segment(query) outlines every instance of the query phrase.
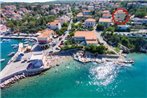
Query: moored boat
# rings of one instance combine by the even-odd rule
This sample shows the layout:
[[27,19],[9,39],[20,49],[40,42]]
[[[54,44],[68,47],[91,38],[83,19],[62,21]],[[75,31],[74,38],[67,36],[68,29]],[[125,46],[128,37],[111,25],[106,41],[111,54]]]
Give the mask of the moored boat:
[[0,62],[4,62],[6,60],[4,59],[0,59]]
[[12,56],[16,53],[14,52],[12,52],[8,54],[8,56]]

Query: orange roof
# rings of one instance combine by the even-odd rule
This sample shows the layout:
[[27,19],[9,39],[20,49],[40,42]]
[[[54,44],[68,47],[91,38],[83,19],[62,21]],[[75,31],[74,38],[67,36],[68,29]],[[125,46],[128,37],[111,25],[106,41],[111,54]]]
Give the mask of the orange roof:
[[109,13],[105,13],[104,12],[103,17],[105,16],[109,17],[110,16],[111,18],[111,14]]
[[96,20],[92,18],[89,18],[84,21],[88,22],[87,21],[93,22],[97,21]]
[[82,17],[84,15],[82,13],[78,13],[77,16],[78,17]]
[[104,10],[102,13],[104,14],[109,13],[111,12],[108,10]]
[[56,25],[61,22],[59,20],[55,20],[52,22],[48,22],[48,24],[52,25]]
[[52,30],[46,29],[38,32],[41,33],[38,37],[48,37],[52,34],[54,34],[56,33]]
[[100,17],[99,22],[107,22],[108,23],[112,21],[111,18],[101,18]]
[[97,39],[96,34],[92,31],[76,31],[74,35],[74,37],[84,37],[85,38],[87,43],[97,43]]

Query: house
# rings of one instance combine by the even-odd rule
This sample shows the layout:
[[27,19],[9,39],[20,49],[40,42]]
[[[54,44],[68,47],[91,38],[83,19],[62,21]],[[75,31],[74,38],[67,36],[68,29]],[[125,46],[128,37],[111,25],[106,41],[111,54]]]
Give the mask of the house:
[[124,11],[122,10],[118,10],[118,11],[113,14],[115,14],[114,17],[116,21],[124,21],[126,17],[126,15]]
[[61,24],[59,20],[54,20],[53,22],[49,22],[47,25],[49,29],[54,30],[60,30],[61,28]]
[[102,13],[102,18],[111,18],[111,14],[109,10],[104,10]]
[[97,38],[95,33],[92,31],[76,31],[73,38],[75,42],[86,45],[91,44],[96,44],[94,45],[98,44]]
[[107,14],[103,14],[102,17],[103,18],[111,18],[111,14],[109,13],[105,13]]
[[99,20],[99,24],[101,24],[105,26],[106,27],[110,26],[112,22],[112,19],[110,18],[100,18]]
[[81,20],[83,17],[83,13],[78,13],[77,16],[77,20]]
[[129,31],[130,27],[130,25],[118,25],[116,30],[119,31]]
[[109,14],[111,12],[109,10],[105,10],[101,12],[104,14]]
[[85,20],[84,25],[86,28],[90,28],[95,26],[96,24],[96,20],[92,18],[89,18]]
[[147,24],[147,19],[145,18],[133,18],[132,21],[132,23],[138,25]]
[[7,32],[7,28],[6,25],[0,24],[0,34],[3,34]]
[[94,11],[94,6],[90,5],[88,6],[88,10],[93,11]]
[[83,15],[91,15],[91,11],[89,10],[83,10]]
[[[35,72],[36,73],[41,71],[42,69],[43,71],[43,67],[46,66],[47,62],[46,64],[46,58],[44,54],[42,53],[35,53],[33,54],[32,54],[30,58],[29,63],[26,69],[27,69],[28,72]],[[35,69],[35,70],[34,71],[34,69]]]
[[65,15],[62,16],[58,19],[62,26],[63,23],[66,23],[70,21],[70,17],[69,17]]
[[49,46],[49,42],[51,41],[55,34],[56,36],[56,33],[52,30],[46,29],[38,32],[39,33],[40,33],[38,37],[37,38],[38,42],[40,47],[44,47]]

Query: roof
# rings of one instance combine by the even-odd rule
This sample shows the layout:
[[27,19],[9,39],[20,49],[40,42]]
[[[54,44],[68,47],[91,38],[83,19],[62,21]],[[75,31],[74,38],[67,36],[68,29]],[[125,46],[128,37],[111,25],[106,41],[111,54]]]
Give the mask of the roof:
[[99,22],[105,22],[109,23],[112,22],[111,18],[101,18],[100,17]]
[[83,15],[83,13],[79,13],[78,12],[77,17],[82,17]]
[[83,10],[83,12],[92,12],[89,10]]
[[106,14],[110,13],[110,11],[109,10],[105,10],[101,13]]
[[93,22],[97,21],[96,20],[92,18],[89,18],[84,21],[88,22],[87,21]]
[[[63,16],[59,18],[59,22],[62,20],[70,20],[70,17],[69,17],[65,15],[63,15]],[[58,21],[57,19],[56,21]]]
[[42,60],[43,56],[43,54],[36,54],[38,55],[35,54],[31,56],[30,60]]
[[93,40],[91,41],[86,41],[88,45],[89,44],[97,44],[98,43],[97,40]]
[[37,37],[49,37],[50,35],[56,33],[54,31],[49,29],[45,29],[45,30],[40,31],[37,33],[42,33]]
[[109,13],[105,13],[101,16],[106,17],[111,17],[111,14]]
[[92,31],[76,31],[74,37],[84,37],[85,38],[87,43],[89,44],[90,43],[97,43],[97,39],[96,34]]
[[61,22],[59,20],[55,20],[52,22],[48,22],[48,24],[52,25],[56,25]]

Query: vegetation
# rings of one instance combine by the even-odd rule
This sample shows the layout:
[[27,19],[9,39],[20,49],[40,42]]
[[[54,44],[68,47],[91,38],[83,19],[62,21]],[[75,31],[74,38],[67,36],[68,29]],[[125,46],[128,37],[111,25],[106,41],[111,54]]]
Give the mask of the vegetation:
[[102,35],[107,42],[112,45],[118,48],[119,48],[119,46],[120,44],[128,48],[134,52],[136,52],[140,51],[140,48],[144,46],[147,42],[147,39],[139,38],[129,38],[125,36],[115,34],[111,33],[102,33]]
[[109,32],[113,33],[115,31],[115,27],[111,26],[107,28],[103,31],[105,32]]
[[147,14],[147,8],[146,10],[144,9],[137,9],[136,13],[135,14],[136,17],[142,18],[146,16]]
[[74,36],[74,32],[70,32],[69,35],[70,37]]
[[104,30],[104,26],[100,24],[98,24],[96,29],[102,31],[100,30]]
[[85,47],[85,50],[93,53],[104,54],[107,52],[107,48],[106,47],[102,45],[98,46],[94,45],[89,45]]
[[49,22],[53,21],[55,18],[54,16],[43,16],[38,18],[31,16],[27,15],[21,20],[7,20],[7,26],[11,28],[12,31],[17,32],[30,33],[34,33],[38,32],[38,31],[46,28],[46,24]]
[[64,31],[67,31],[67,27],[63,27],[59,30],[56,30],[56,32],[58,35],[62,35],[66,32]]
[[61,50],[65,50],[72,49],[82,49],[83,47],[82,46],[72,45],[66,45],[62,47],[61,46]]

